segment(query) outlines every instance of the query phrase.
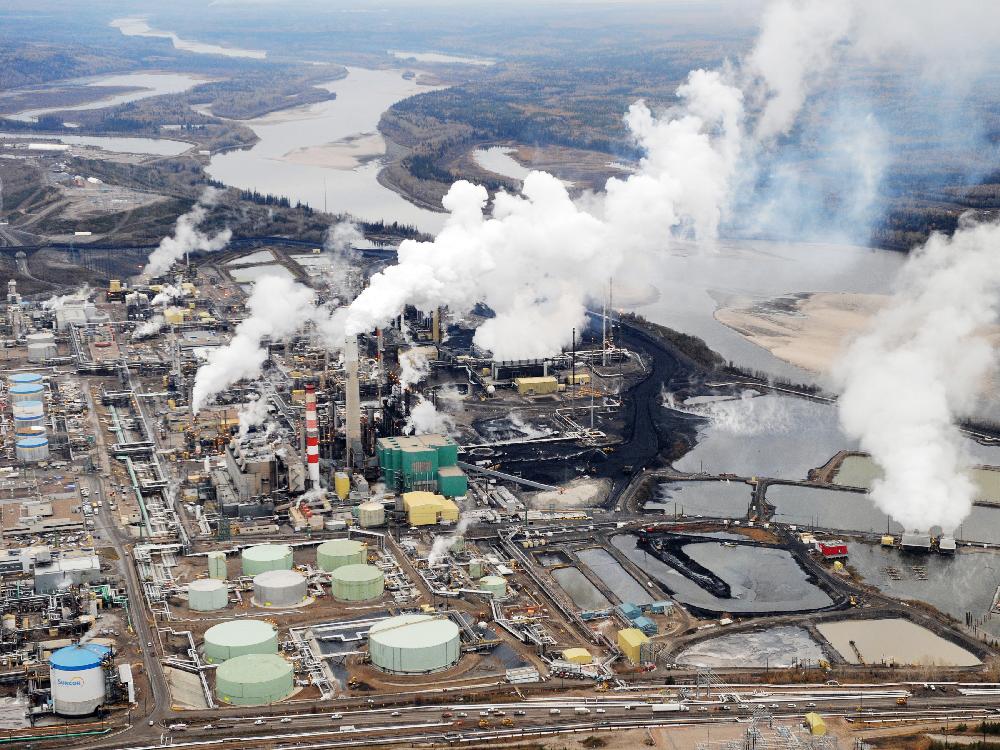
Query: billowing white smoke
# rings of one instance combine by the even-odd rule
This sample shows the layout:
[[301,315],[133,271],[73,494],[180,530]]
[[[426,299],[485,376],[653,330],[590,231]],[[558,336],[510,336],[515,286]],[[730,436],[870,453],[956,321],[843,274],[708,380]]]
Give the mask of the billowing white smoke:
[[164,316],[161,314],[155,314],[148,320],[136,327],[132,334],[132,338],[137,340],[154,335],[163,329],[166,323]]
[[75,292],[63,295],[54,295],[42,303],[42,309],[49,311],[55,311],[60,309],[68,302],[88,299],[90,294],[90,288],[88,284],[84,284]]
[[315,296],[312,290],[285,277],[265,276],[256,282],[247,304],[249,316],[239,324],[231,341],[225,346],[212,350],[196,374],[192,395],[192,408],[195,415],[218,393],[242,379],[254,377],[259,373],[267,355],[261,343],[265,337],[278,338],[292,335],[316,315]]
[[871,494],[877,506],[909,530],[925,532],[938,525],[950,535],[970,511],[974,494],[955,419],[970,412],[995,362],[991,345],[983,338],[984,328],[996,322],[1000,303],[1000,224],[963,225],[951,239],[935,233],[922,248],[914,250],[900,275],[897,291],[890,305],[875,316],[869,331],[856,340],[834,373],[843,390],[839,403],[841,423],[883,470],[885,476],[874,483]]
[[346,300],[354,297],[361,285],[360,274],[354,262],[356,258],[354,247],[364,240],[364,236],[352,221],[342,221],[328,228],[324,241],[324,246],[329,263],[323,274],[324,279],[328,287],[337,297]]
[[509,413],[509,420],[513,428],[524,435],[524,438],[530,440],[552,436],[556,431],[551,429],[545,429],[539,428],[526,421],[519,412],[513,411]]
[[327,251],[340,255],[351,254],[354,247],[364,241],[364,236],[358,227],[351,220],[345,220],[333,225],[327,232],[324,245]]
[[150,301],[151,306],[165,305],[178,298],[184,296],[184,291],[180,287],[171,285],[164,285],[156,295]]
[[428,564],[432,567],[443,560],[472,523],[474,517],[468,511],[464,504],[460,504],[459,519],[452,534],[442,534],[436,535],[432,544],[432,548],[428,556]]
[[430,372],[430,364],[425,355],[417,347],[400,353],[399,358],[400,369],[399,382],[402,387],[408,388],[424,380]]
[[404,433],[417,435],[426,434],[449,434],[454,432],[456,424],[453,418],[448,414],[437,410],[434,403],[418,395],[417,402],[411,409],[410,414],[404,426]]
[[180,216],[176,223],[173,235],[164,238],[150,256],[147,264],[143,271],[143,276],[149,277],[159,275],[169,270],[173,263],[182,258],[187,253],[194,251],[214,252],[222,249],[227,245],[232,235],[231,229],[224,229],[211,237],[197,228],[206,217],[209,209],[216,203],[220,192],[214,188],[207,188],[189,212]]
[[269,403],[268,399],[259,397],[249,400],[240,407],[237,414],[239,422],[239,437],[241,440],[246,437],[250,430],[260,426],[268,419],[269,413],[268,409]]

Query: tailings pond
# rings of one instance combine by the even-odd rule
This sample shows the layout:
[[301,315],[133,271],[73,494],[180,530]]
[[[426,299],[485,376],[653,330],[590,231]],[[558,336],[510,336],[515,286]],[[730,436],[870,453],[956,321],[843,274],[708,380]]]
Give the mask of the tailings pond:
[[865,663],[887,663],[948,666],[974,666],[981,663],[975,655],[928,630],[907,620],[897,619],[842,621],[817,624],[817,629],[849,663],[861,663],[855,650],[859,652]]
[[611,591],[623,602],[639,605],[649,604],[654,600],[647,589],[620,565],[616,559],[605,550],[600,548],[589,548],[576,552],[579,558],[604,584]]
[[777,668],[814,665],[825,658],[821,647],[804,628],[792,626],[780,626],[746,633],[735,633],[701,641],[681,651],[674,659],[676,663],[687,666],[722,668],[745,667]]
[[549,570],[550,574],[557,583],[569,596],[577,607],[582,610],[600,610],[609,608],[611,603],[589,579],[579,570],[573,567],[564,567],[553,570]]
[[661,511],[667,515],[680,514],[721,518],[745,518],[752,495],[751,487],[741,482],[717,481],[679,481],[662,483],[657,487],[655,496],[643,504],[643,511]]
[[709,592],[674,568],[637,546],[637,537],[630,535],[617,535],[611,542],[642,570],[672,593],[683,604],[712,612],[727,612],[735,614],[755,614],[808,611],[828,606],[833,602],[825,591],[809,581],[805,572],[786,550],[742,545],[730,546],[720,542],[702,542],[685,544],[681,550],[692,560],[713,573],[730,587],[731,598],[721,598]]

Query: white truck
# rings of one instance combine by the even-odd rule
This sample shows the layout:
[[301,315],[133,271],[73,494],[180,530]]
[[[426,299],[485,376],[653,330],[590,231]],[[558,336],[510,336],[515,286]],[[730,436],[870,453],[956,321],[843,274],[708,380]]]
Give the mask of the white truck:
[[589,708],[582,706],[575,706],[574,709],[574,713],[580,715],[584,715],[592,713]]
[[682,712],[689,711],[689,707],[685,704],[673,702],[665,702],[667,703],[652,704],[651,707],[653,713]]

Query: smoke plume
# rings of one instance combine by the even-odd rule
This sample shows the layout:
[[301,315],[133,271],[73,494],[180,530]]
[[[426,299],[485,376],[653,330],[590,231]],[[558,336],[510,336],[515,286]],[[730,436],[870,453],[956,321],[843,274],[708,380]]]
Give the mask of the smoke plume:
[[444,559],[472,523],[473,517],[463,503],[460,507],[459,519],[452,534],[440,534],[436,535],[432,544],[432,548],[428,556],[428,564],[432,567]]
[[214,252],[223,249],[228,243],[232,235],[231,229],[224,229],[211,237],[197,228],[205,219],[210,208],[217,202],[220,192],[214,188],[207,188],[189,212],[180,216],[176,222],[173,235],[164,238],[150,256],[142,275],[146,277],[154,277],[168,271],[173,264],[187,253],[194,251]]
[[164,316],[161,314],[155,314],[148,320],[136,327],[132,335],[132,339],[137,340],[154,335],[163,329],[166,323]]
[[410,414],[404,426],[404,433],[416,435],[427,434],[449,434],[454,432],[456,427],[454,419],[449,415],[436,409],[434,403],[418,395],[416,404],[411,409]]
[[149,301],[151,306],[165,305],[178,298],[182,297],[184,293],[183,289],[177,286],[169,285],[164,285],[156,295]]
[[246,437],[250,430],[261,425],[268,419],[269,413],[268,409],[269,403],[267,398],[259,397],[250,399],[240,407],[238,411],[239,429],[238,435],[240,440]]
[[951,238],[935,233],[924,246],[913,251],[898,280],[898,288],[890,305],[875,316],[869,331],[855,340],[834,374],[843,390],[839,403],[841,423],[882,469],[885,475],[873,484],[871,494],[875,504],[909,530],[926,531],[937,525],[950,535],[971,510],[975,489],[966,469],[956,418],[970,412],[995,362],[993,350],[983,334],[985,328],[996,322],[1000,305],[1000,224],[974,224],[966,222]]
[[265,276],[256,282],[247,304],[249,316],[239,324],[231,341],[225,346],[212,350],[196,375],[192,395],[192,408],[195,415],[218,393],[242,379],[257,376],[268,355],[261,344],[264,337],[279,338],[292,335],[316,315],[315,296],[312,290],[285,277]]
[[404,388],[408,388],[424,380],[430,372],[430,364],[425,355],[416,347],[399,353],[400,372],[399,377],[400,385]]

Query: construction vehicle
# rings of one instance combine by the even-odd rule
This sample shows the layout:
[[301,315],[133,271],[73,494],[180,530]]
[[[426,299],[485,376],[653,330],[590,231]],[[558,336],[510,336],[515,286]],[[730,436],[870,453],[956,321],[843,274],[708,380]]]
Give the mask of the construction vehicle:
[[896,699],[896,705],[899,706],[907,706],[908,704],[908,698],[904,696]]
[[484,729],[491,728],[492,724],[489,719],[483,718],[478,723],[479,728]]
[[504,727],[511,727],[514,725],[514,721],[512,719],[508,718],[504,718],[501,723]]

